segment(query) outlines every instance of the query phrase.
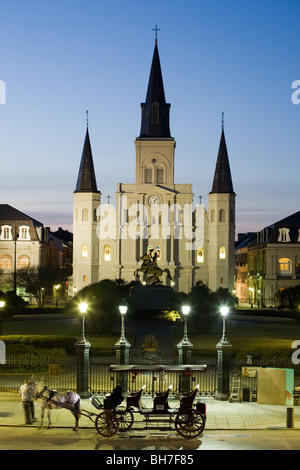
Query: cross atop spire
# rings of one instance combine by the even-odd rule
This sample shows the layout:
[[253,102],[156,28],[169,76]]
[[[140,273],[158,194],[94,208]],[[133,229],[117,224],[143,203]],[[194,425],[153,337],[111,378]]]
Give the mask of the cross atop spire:
[[158,29],[157,25],[156,24],[154,29],[151,30],[154,31],[155,31],[155,43],[157,43],[157,32],[162,30]]

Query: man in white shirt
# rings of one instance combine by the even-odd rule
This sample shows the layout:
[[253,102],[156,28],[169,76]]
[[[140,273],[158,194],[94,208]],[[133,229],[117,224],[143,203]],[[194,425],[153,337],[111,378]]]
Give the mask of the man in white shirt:
[[25,380],[23,385],[20,387],[19,392],[23,403],[29,403],[31,411],[32,417],[32,421],[36,421],[35,415],[34,402],[33,403],[34,395],[34,388],[32,382],[30,381]]

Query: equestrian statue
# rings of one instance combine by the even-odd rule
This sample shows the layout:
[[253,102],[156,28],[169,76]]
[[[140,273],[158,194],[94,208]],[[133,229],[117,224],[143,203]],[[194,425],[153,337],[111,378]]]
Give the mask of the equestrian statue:
[[173,280],[168,268],[163,269],[159,268],[157,264],[157,250],[152,256],[153,250],[152,248],[148,253],[144,254],[140,259],[142,263],[141,267],[137,269],[134,273],[135,276],[138,276],[140,271],[147,276],[146,285],[157,285],[162,283],[161,276],[162,278],[163,272],[167,274],[168,279]]

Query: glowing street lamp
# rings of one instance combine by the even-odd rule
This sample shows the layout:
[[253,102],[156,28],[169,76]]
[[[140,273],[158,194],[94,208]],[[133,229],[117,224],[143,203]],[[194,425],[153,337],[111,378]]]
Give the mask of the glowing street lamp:
[[[129,363],[129,352],[131,345],[127,340],[125,336],[125,318],[128,308],[128,303],[123,299],[119,306],[119,310],[121,315],[121,335],[119,339],[115,344],[116,352],[116,360],[117,364],[123,365]],[[127,387],[125,378],[123,377],[120,379],[125,389]]]
[[85,324],[84,326],[85,320],[85,316],[87,312],[88,306],[86,303],[80,303],[79,308],[82,319],[82,340],[86,339],[85,338]]
[[123,298],[122,301],[120,305],[119,304],[119,309],[121,316],[121,336],[119,340],[119,344],[126,344],[128,343],[125,337],[125,323],[124,325],[125,317],[128,309],[128,305],[127,303]]
[[90,396],[88,388],[89,384],[89,352],[91,344],[89,342],[85,337],[85,316],[87,312],[88,308],[88,304],[84,302],[79,304],[79,309],[82,319],[82,337],[75,344],[77,360],[77,370],[76,374],[77,378],[77,391],[82,398],[87,398]]
[[221,314],[223,319],[223,326],[222,337],[220,341],[221,344],[229,344],[229,342],[226,337],[225,330],[225,326],[226,318],[229,312],[229,308],[227,306],[223,305],[222,305],[220,309]]
[[222,316],[223,322],[223,326],[222,337],[220,341],[216,344],[217,352],[217,359],[218,381],[217,388],[216,399],[223,400],[227,400],[229,396],[229,388],[230,366],[230,354],[231,346],[230,342],[226,338],[225,326],[226,318],[229,312],[229,308],[223,304],[220,308],[220,312]]
[[182,313],[184,322],[184,334],[182,340],[177,344],[178,354],[178,360],[179,364],[189,364],[190,362],[193,345],[188,338],[187,333],[187,320],[190,310],[190,306],[188,305],[183,305],[181,311],[182,309]]
[[182,306],[182,310],[184,321],[184,334],[182,342],[185,343],[190,343],[190,342],[187,336],[187,318],[189,314],[190,310],[190,306],[188,305],[184,305]]

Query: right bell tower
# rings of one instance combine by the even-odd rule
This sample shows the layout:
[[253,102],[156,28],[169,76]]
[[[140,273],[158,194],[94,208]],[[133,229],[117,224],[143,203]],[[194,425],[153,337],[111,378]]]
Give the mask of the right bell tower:
[[223,118],[222,121],[222,129],[215,171],[212,189],[209,195],[209,288],[214,291],[221,287],[228,288],[231,294],[234,288],[234,265],[235,243],[235,199],[236,195],[233,189],[231,174],[226,143],[224,129]]

